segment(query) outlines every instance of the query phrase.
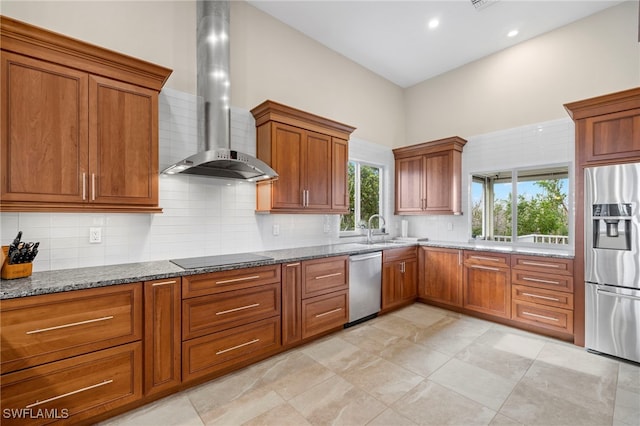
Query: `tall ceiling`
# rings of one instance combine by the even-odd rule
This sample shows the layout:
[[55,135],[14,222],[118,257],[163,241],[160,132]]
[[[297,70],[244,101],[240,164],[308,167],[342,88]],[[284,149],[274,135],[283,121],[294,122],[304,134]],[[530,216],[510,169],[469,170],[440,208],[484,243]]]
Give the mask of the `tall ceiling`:
[[[248,0],[250,4],[324,45],[379,75],[402,87],[408,87],[478,59],[573,22],[621,3],[617,0],[418,0],[411,1],[366,0]],[[429,24],[435,19],[439,25],[431,29]],[[517,30],[517,35],[509,37],[508,32]]]

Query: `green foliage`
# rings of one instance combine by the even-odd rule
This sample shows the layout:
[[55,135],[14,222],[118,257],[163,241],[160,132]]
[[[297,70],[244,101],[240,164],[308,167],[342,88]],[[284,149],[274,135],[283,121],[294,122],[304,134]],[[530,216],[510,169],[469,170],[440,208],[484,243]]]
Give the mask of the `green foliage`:
[[542,192],[537,194],[533,197],[528,199],[521,195],[518,196],[518,235],[538,234],[549,235],[568,235],[568,216],[567,193],[563,188],[566,180],[553,179],[551,180],[543,180],[535,182],[535,185],[541,188]]
[[[353,161],[348,163],[348,185],[350,205],[349,206],[349,214],[342,215],[340,229],[343,231],[354,230],[357,225],[363,221],[366,222],[371,215],[379,213],[380,199],[380,168],[371,166],[360,165],[360,217],[356,217],[355,211],[356,181],[356,165]],[[372,223],[372,227],[376,228],[380,227],[376,218]]]

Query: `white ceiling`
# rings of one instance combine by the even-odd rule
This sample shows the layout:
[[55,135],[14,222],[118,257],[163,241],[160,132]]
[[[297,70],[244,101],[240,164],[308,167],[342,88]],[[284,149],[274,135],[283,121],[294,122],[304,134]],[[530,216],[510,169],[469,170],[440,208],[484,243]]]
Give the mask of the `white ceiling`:
[[[595,13],[623,2],[612,0],[489,0],[481,9],[476,9],[470,0],[422,0],[406,1],[354,0],[348,1],[324,0],[248,0],[250,4],[379,75],[402,87],[407,87]],[[435,17],[441,22],[436,29],[428,29],[428,22]],[[520,31],[517,36],[510,38],[506,34],[513,29]]]

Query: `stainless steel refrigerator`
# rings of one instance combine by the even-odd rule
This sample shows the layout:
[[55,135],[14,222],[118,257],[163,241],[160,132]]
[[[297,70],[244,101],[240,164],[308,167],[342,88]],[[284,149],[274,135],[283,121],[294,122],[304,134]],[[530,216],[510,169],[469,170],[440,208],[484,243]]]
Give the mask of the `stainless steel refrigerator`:
[[640,363],[640,167],[640,163],[585,168],[585,346],[590,350]]

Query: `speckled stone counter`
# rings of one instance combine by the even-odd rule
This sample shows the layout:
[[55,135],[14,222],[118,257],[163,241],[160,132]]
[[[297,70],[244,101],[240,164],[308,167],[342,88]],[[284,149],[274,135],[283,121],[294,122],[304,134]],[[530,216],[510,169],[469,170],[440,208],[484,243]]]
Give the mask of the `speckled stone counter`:
[[[267,260],[185,270],[168,260],[72,269],[38,272],[27,278],[0,281],[0,299],[8,299],[114,285],[178,277],[197,274],[299,261],[333,256],[359,254],[417,245],[412,242],[394,242],[373,244],[349,243],[255,252],[255,254],[271,258]],[[501,246],[472,243],[427,241],[418,243],[422,246],[479,250],[526,254],[564,258],[573,258],[573,254],[566,250],[513,248],[509,246]]]

